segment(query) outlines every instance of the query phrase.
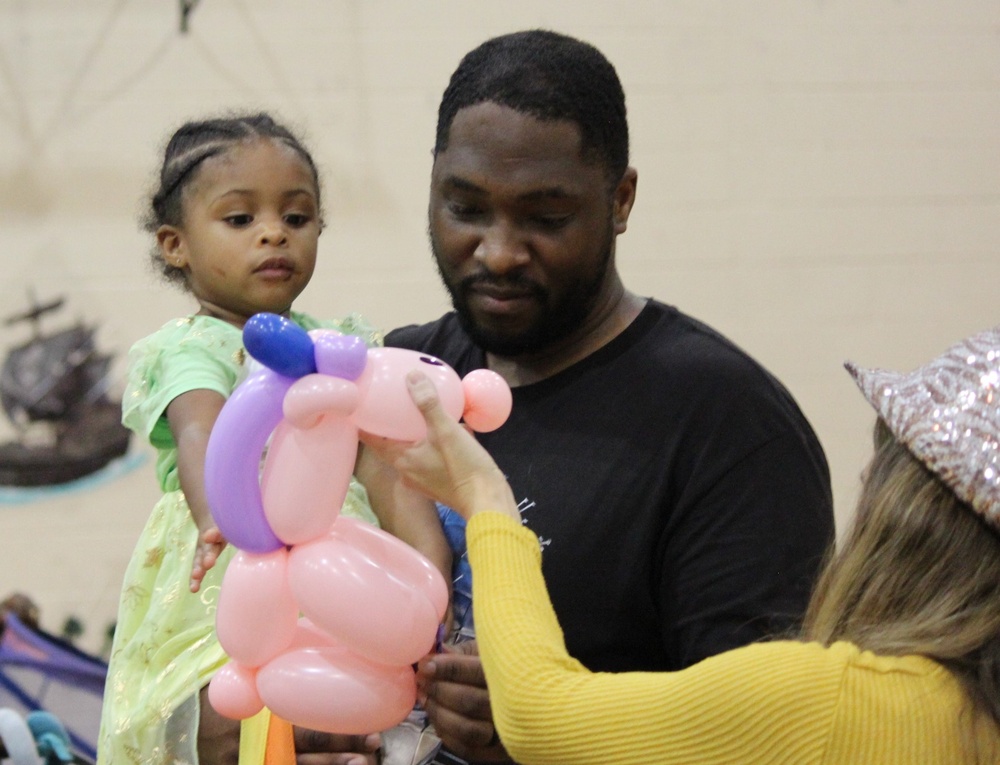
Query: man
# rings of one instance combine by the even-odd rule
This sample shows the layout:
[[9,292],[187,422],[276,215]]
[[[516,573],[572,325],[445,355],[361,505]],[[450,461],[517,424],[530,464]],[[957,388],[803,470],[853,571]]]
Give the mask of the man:
[[[594,671],[677,670],[711,655],[793,627],[801,616],[818,566],[834,532],[827,463],[816,437],[787,391],[754,361],[716,332],[671,307],[625,290],[615,264],[616,237],[624,232],[636,197],[637,172],[628,165],[628,132],[623,91],[613,67],[593,46],[553,32],[529,31],[491,39],[465,56],[451,79],[440,105],[429,201],[430,239],[437,265],[456,310],[431,323],[390,332],[386,344],[430,352],[463,374],[484,366],[501,374],[513,388],[513,413],[499,430],[478,437],[509,478],[525,521],[543,546],[544,574],[571,654]],[[420,681],[435,730],[451,753],[475,760],[505,759],[490,718],[488,695],[472,642],[422,661]]]

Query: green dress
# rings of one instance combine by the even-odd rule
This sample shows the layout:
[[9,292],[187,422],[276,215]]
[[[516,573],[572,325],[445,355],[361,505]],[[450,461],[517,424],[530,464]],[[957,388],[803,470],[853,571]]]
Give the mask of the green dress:
[[[104,700],[98,752],[98,765],[197,764],[197,727],[200,713],[198,693],[227,659],[215,636],[215,611],[222,576],[236,549],[227,546],[195,595],[188,590],[198,532],[179,485],[177,451],[165,414],[167,405],[182,392],[207,388],[228,397],[245,376],[247,358],[240,329],[213,317],[191,316],[172,321],[134,345],[129,354],[128,384],[123,401],[123,423],[157,448],[156,475],[163,493],[138,540],[124,578]],[[357,315],[326,323],[293,311],[291,318],[304,329],[331,328],[362,337],[371,345],[381,345],[381,336]],[[353,479],[342,511],[377,525],[363,487]]]

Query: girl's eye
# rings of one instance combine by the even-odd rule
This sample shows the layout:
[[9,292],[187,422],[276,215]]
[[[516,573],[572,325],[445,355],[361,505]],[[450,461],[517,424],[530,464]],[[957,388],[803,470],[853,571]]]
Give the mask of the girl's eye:
[[230,225],[234,227],[244,227],[248,225],[252,222],[253,218],[250,214],[233,214],[225,217],[224,220]]
[[291,227],[299,228],[305,226],[311,219],[310,215],[295,213],[285,215],[285,220]]

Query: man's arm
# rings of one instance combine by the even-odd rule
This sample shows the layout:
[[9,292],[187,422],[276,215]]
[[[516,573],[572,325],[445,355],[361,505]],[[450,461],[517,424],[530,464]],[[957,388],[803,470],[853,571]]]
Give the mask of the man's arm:
[[660,603],[666,640],[670,642],[680,670],[710,656],[768,637],[784,636],[797,631],[817,574],[834,536],[832,503],[825,463],[818,463],[797,433],[786,433],[759,445],[734,462],[719,462],[726,467],[721,473],[709,473],[694,484],[676,508],[669,531],[661,548]]

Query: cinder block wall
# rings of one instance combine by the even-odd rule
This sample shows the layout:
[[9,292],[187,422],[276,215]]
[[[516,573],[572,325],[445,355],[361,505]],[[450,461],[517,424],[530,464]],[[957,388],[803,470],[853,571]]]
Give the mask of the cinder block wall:
[[[361,311],[382,327],[431,319],[447,308],[426,244],[426,193],[437,102],[460,55],[489,36],[522,28],[549,27],[591,40],[615,62],[627,92],[640,194],[627,233],[619,241],[619,262],[628,284],[713,324],[759,358],[788,385],[817,429],[831,461],[840,523],[850,516],[874,418],[840,366],[846,357],[868,365],[911,369],[962,336],[997,322],[1000,226],[1000,6],[992,0],[818,0],[645,2],[542,1],[493,3],[318,0],[205,0],[194,9],[186,35],[179,31],[179,3],[123,3],[116,0],[4,0],[0,13],[0,316],[23,310],[29,286],[42,298],[66,295],[69,310],[51,326],[80,317],[100,324],[100,343],[122,355],[134,340],[191,308],[190,299],[156,282],[145,266],[151,243],[135,223],[162,146],[172,129],[186,119],[229,109],[270,109],[301,130],[323,169],[327,217],[317,277],[298,305],[319,315]],[[57,631],[69,614],[85,622],[82,646],[96,650],[116,608],[120,579],[139,530],[157,495],[150,459],[144,465],[105,485],[25,503],[0,504],[0,593],[25,589],[41,603],[44,627]],[[0,349],[24,341],[27,328],[0,326]]]

